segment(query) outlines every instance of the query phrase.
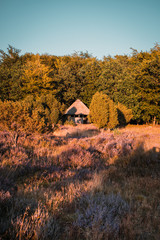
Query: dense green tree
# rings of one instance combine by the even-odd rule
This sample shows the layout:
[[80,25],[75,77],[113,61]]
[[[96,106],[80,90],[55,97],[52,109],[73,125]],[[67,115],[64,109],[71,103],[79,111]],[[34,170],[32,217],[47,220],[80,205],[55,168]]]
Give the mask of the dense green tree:
[[23,93],[21,90],[22,82],[23,66],[24,62],[22,61],[22,57],[19,56],[20,50],[17,49],[9,45],[9,46],[7,49],[7,53],[3,52],[5,51],[0,50],[0,96],[1,100],[18,100],[22,98],[23,97]]
[[57,74],[55,74],[55,79],[57,83],[57,93],[56,95],[59,101],[62,102],[67,103],[65,104],[69,105],[80,96],[80,93],[82,89],[82,82],[80,77],[78,74],[80,68],[82,67],[85,60],[82,58],[76,55],[72,56],[65,56],[58,59],[57,60],[56,66],[57,68]]
[[109,120],[108,125],[107,125],[109,129],[113,129],[117,126],[118,126],[119,123],[118,118],[118,114],[116,106],[114,102],[110,99],[109,102]]
[[81,81],[80,98],[84,101],[83,102],[89,106],[91,102],[92,98],[92,97],[97,91],[98,84],[99,78],[101,74],[101,62],[95,58],[88,58],[80,69],[78,73],[78,77],[82,80]]
[[36,54],[38,55],[33,55],[31,60],[27,60],[27,61],[24,68],[23,81],[23,90],[25,94],[31,94],[38,95],[42,94],[47,93],[47,89],[48,91],[50,87],[51,78],[49,76],[50,71],[51,71],[49,67],[43,64],[41,60],[40,55]]
[[93,97],[91,102],[90,107],[89,121],[94,123],[95,124],[100,128],[106,127],[109,121],[109,100],[107,96],[101,92],[96,92]]
[[118,117],[118,121],[120,126],[123,126],[129,123],[133,117],[132,110],[127,108],[126,106],[120,103],[118,103],[116,107],[117,109]]
[[0,101],[0,122],[3,127],[7,129],[12,130],[17,126],[18,129],[21,130],[28,132],[43,132],[53,130],[54,125],[58,122],[60,116],[61,110],[61,106],[58,102],[53,96],[49,95],[42,95],[39,97],[29,96],[24,99],[24,100],[13,102],[15,101],[3,101],[5,102]]
[[118,123],[116,107],[114,105],[113,101],[105,94],[101,92],[96,92],[93,97],[90,105],[90,109],[89,120],[95,124],[100,128],[106,127],[111,128],[112,128],[116,127]]
[[140,119],[138,119],[139,121],[148,122],[152,122],[155,117],[159,122],[160,118],[160,52],[157,52],[157,54],[141,53],[138,56],[141,62],[141,71],[139,75],[137,76],[136,81],[138,92],[137,97],[138,95],[139,101]]

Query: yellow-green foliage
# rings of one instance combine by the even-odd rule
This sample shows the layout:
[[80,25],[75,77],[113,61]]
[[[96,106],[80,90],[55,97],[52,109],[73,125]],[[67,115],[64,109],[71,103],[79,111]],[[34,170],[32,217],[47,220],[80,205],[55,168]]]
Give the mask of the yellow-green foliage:
[[20,123],[23,122],[23,109],[21,104],[19,103],[21,102],[6,101],[4,102],[0,101],[0,123],[4,125],[2,126],[9,128],[7,129],[12,129],[12,124],[16,122]]
[[117,106],[118,116],[118,120],[120,125],[127,125],[125,124],[129,123],[133,116],[132,111],[133,110],[129,109],[124,105],[120,103],[119,102]]
[[101,92],[97,92],[93,97],[91,102],[90,107],[89,121],[94,123],[95,124],[100,128],[106,127],[109,121],[109,99],[106,95]]
[[25,131],[34,132],[39,132],[41,133],[52,129],[52,124],[56,124],[58,122],[60,113],[60,105],[56,99],[51,95],[42,95],[41,97],[37,97],[36,100],[33,96],[29,96],[25,99],[26,100],[13,102],[14,101],[6,101],[4,102],[0,101],[0,123],[6,128],[12,130],[12,126],[13,124],[22,129]]
[[35,55],[33,55],[32,54],[31,59],[28,59],[25,64],[22,79],[23,77],[23,87],[22,89],[25,94],[27,93],[28,94],[46,93],[48,88],[50,85],[51,79],[49,76],[49,75],[51,71],[49,68],[49,67],[42,63],[42,61],[39,54]]
[[118,115],[116,107],[113,101],[111,99],[109,102],[109,119],[108,128],[112,129],[116,127],[117,126],[119,122],[118,121]]
[[106,127],[111,128],[113,128],[117,126],[118,122],[117,116],[117,112],[114,104],[112,100],[105,94],[101,92],[97,92],[93,97],[90,105],[90,109],[89,120],[95,124],[100,128]]

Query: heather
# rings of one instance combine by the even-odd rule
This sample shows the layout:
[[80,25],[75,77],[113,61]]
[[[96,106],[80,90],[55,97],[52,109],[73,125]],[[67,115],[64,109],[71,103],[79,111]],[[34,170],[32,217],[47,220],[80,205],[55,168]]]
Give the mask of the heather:
[[112,131],[98,130],[93,125],[75,126],[62,126],[53,133],[37,134],[27,134],[24,132],[20,132],[16,144],[13,132],[5,131],[0,131],[0,233],[1,239],[158,239],[160,232],[159,226],[160,218],[160,206],[159,202],[160,192],[160,187],[159,183],[160,179],[160,130],[158,126],[130,126]]

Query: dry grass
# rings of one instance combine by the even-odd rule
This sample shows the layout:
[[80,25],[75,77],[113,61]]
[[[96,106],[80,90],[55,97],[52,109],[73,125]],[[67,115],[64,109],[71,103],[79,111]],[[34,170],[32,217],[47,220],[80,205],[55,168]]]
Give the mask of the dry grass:
[[74,127],[65,126],[68,135],[63,133],[64,127],[60,129],[54,134],[32,135],[26,136],[22,132],[15,147],[13,136],[9,132],[1,131],[0,137],[0,239],[103,239],[159,239],[160,233],[160,205],[159,201],[160,197],[160,141],[160,129],[158,126],[154,127],[144,126],[129,126],[123,129],[119,129],[110,132],[106,131],[99,131],[92,125],[82,125]]
[[145,125],[141,125],[133,126],[135,125],[130,125],[123,129],[120,129],[120,132],[130,133],[134,132],[132,133],[136,134],[136,139],[140,141],[143,141],[146,149],[147,150],[154,148],[160,149],[160,127],[159,125],[155,126],[149,125],[151,126]]
[[92,124],[81,124],[76,126],[66,125],[62,126],[54,132],[54,136],[62,137],[77,138],[82,138],[94,136],[98,134],[99,134],[100,131]]

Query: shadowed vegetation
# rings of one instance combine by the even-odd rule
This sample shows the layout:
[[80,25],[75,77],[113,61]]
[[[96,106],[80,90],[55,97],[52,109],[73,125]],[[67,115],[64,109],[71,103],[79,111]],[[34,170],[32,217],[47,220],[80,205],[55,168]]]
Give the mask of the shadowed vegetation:
[[32,134],[28,135],[21,133],[15,146],[13,137],[10,132],[4,131],[0,131],[0,213],[1,217],[0,222],[0,235],[2,239],[157,239],[160,234],[159,228],[160,214],[160,207],[159,203],[160,191],[159,183],[160,179],[160,161],[159,142],[155,139],[159,139],[160,132],[158,127],[150,129],[149,127],[127,127],[129,128],[108,132],[104,131],[95,136],[87,137],[83,137],[84,130],[76,138],[72,138],[72,133],[69,137],[56,136],[52,134]]

